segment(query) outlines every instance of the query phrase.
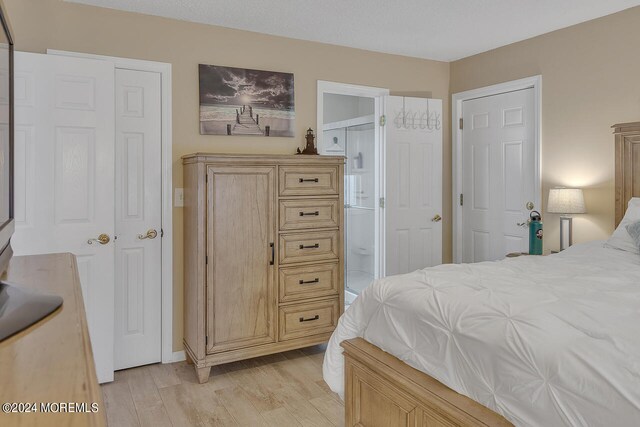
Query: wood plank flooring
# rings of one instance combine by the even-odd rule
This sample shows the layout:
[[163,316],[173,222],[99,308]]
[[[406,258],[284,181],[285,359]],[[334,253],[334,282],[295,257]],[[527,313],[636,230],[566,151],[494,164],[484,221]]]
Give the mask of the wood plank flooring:
[[101,386],[104,398],[109,427],[148,426],[159,427],[170,426],[234,426],[238,427],[269,426],[282,427],[295,426],[342,427],[344,423],[344,404],[337,395],[331,392],[322,379],[322,363],[325,346],[315,346],[310,348],[257,358],[214,367],[208,383],[198,384],[193,367],[185,362],[150,365],[116,372],[114,382]]

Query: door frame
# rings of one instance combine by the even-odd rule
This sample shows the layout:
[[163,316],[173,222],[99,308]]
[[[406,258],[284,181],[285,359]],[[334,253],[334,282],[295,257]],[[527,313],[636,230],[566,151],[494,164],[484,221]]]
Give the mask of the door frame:
[[459,195],[462,194],[463,173],[462,160],[462,131],[459,125],[460,120],[463,116],[462,106],[465,101],[526,89],[534,88],[534,143],[535,161],[534,174],[535,196],[534,203],[537,208],[541,209],[542,194],[541,189],[541,163],[542,107],[542,74],[529,77],[452,94],[452,194],[453,258],[453,263],[460,263],[462,259],[463,237],[463,211],[459,201]]
[[[324,146],[322,130],[324,123],[323,111],[324,99],[323,95],[326,93],[333,94],[353,96],[374,98],[374,117],[381,117],[383,110],[381,101],[384,96],[390,95],[390,89],[367,86],[327,81],[317,80],[317,133],[316,137],[317,145],[320,153],[324,150]],[[377,121],[375,126],[380,127]]]
[[184,351],[173,352],[173,234],[172,159],[172,65],[167,63],[99,55],[87,53],[48,49],[46,54],[101,60],[112,62],[115,68],[159,73],[161,77],[161,128],[162,208],[161,235],[162,236],[161,273],[162,280],[161,291],[161,363],[169,363],[186,359]]
[[[390,89],[368,86],[319,80],[317,80],[317,145],[319,153],[323,154],[325,147],[323,136],[324,119],[323,115],[324,99],[324,93],[343,95],[374,98],[375,151],[378,158],[379,178],[376,184],[377,190],[375,196],[378,200],[386,196],[385,175],[386,169],[384,128],[379,122],[384,113],[384,97],[390,95]],[[377,205],[375,221],[378,231],[373,243],[379,254],[375,262],[375,269],[381,277],[385,277],[385,224],[386,220],[384,206]]]

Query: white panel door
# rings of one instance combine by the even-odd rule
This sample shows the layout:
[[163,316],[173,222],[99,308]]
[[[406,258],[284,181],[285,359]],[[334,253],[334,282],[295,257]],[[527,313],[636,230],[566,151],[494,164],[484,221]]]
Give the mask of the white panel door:
[[389,96],[384,100],[386,121],[384,128],[385,136],[386,165],[385,169],[386,189],[385,223],[386,233],[386,275],[400,274],[440,264],[442,259],[442,100]]
[[115,333],[115,370],[122,369],[161,361],[161,184],[161,82],[159,73],[117,69],[116,74],[116,234]]
[[463,102],[462,154],[463,158],[463,204],[462,209],[463,221],[463,262],[476,262],[503,259],[506,254],[513,252],[528,252],[528,228],[517,225],[526,221],[529,214],[526,203],[535,201],[535,168],[534,89],[530,88]]
[[[17,255],[59,252],[70,252],[76,255],[99,382],[113,381],[114,251],[114,67],[109,62],[17,52],[15,58],[16,127],[15,150],[15,205],[16,231],[11,242]],[[108,235],[109,241],[103,244],[95,240],[101,234]]]

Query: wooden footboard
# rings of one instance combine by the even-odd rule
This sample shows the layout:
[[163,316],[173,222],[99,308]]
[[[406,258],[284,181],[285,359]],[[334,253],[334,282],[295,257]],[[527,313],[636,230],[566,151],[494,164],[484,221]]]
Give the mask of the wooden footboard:
[[426,374],[415,369],[361,338],[342,341],[345,359],[345,427],[440,427],[463,426],[514,426],[500,415],[472,400],[452,390]]

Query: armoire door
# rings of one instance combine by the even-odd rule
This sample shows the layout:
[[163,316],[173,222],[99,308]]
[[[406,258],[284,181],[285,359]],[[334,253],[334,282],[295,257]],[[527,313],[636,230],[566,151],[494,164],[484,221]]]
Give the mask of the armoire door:
[[208,166],[207,174],[207,353],[213,353],[238,348],[275,342],[275,313],[276,307],[275,270],[275,167],[263,166]]

